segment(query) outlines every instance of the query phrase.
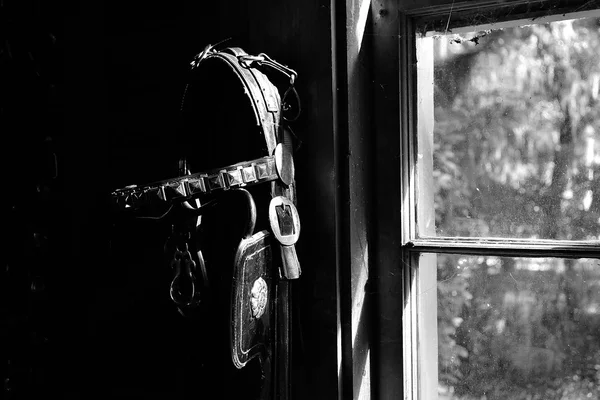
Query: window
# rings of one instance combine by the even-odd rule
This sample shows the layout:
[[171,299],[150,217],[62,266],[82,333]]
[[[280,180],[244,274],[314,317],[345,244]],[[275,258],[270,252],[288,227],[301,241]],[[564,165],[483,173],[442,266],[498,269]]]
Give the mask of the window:
[[494,10],[457,10],[455,22],[451,22],[446,11],[442,21],[416,13],[405,21],[415,36],[407,41],[405,61],[417,67],[404,69],[409,85],[403,89],[406,118],[402,125],[402,254],[407,292],[403,319],[405,399],[535,399],[600,398],[600,12],[548,13],[512,22],[504,7],[498,7],[494,25],[476,26],[484,14],[489,22]]

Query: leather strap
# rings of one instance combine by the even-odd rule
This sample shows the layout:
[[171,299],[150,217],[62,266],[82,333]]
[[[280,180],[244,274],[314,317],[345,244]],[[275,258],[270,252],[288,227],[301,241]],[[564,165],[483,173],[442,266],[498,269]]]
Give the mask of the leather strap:
[[[206,53],[203,58],[205,59],[216,58],[222,60],[229,67],[233,70],[243,84],[255,116],[256,120],[256,124],[262,128],[269,155],[272,155],[277,144],[281,105],[279,95],[274,93],[275,89],[265,76],[265,75],[256,69],[243,66],[240,60],[249,55],[239,48],[228,48],[221,51],[211,51]],[[197,66],[201,60],[196,62]]]
[[[288,163],[293,163],[291,145],[291,139],[287,130],[281,128],[280,122],[281,114],[281,100],[276,88],[269,81],[265,75],[253,66],[253,62],[268,65],[284,73],[290,77],[290,82],[292,86],[297,74],[294,71],[275,62],[263,54],[256,56],[250,56],[239,48],[227,48],[222,51],[216,51],[208,46],[192,63],[192,67],[197,67],[204,59],[218,58],[231,68],[241,81],[255,115],[257,125],[261,127],[266,142],[269,155],[275,155],[278,144],[284,146],[286,150],[285,154],[289,154]],[[286,245],[280,242],[280,251],[282,263],[281,276],[287,279],[297,279],[301,273],[301,269],[296,253],[295,244]],[[293,175],[272,181],[271,194],[274,202],[280,196],[290,201],[289,207],[295,208],[295,195]],[[292,224],[299,230],[299,220],[295,211],[295,219],[288,218],[284,223]],[[293,165],[283,170],[293,171]],[[277,172],[281,172],[283,166],[279,165]],[[276,229],[272,222],[271,229]]]
[[150,205],[160,203],[170,203],[180,201],[185,201],[218,191],[224,191],[229,189],[250,186],[279,179],[276,168],[274,156],[267,156],[259,159],[243,162],[209,171],[202,172],[139,186],[134,185],[114,191],[111,196],[114,204],[123,210],[128,209],[138,209]]

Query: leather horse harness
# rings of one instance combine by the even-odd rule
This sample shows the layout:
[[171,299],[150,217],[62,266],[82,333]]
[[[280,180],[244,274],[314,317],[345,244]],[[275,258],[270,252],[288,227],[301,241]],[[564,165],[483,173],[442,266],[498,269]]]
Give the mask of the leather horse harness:
[[[300,110],[299,98],[294,88],[296,72],[264,55],[250,56],[239,48],[227,48],[220,51],[209,45],[191,61],[191,73],[206,83],[202,84],[193,81],[187,86],[181,108],[192,116],[198,111],[194,109],[192,90],[196,99],[204,97],[204,104],[211,105],[210,94],[203,94],[203,86],[212,79],[206,75],[215,70],[226,70],[229,77],[237,77],[232,84],[242,90],[245,98],[247,115],[252,115],[256,126],[249,130],[258,130],[262,137],[259,141],[262,154],[249,160],[238,159],[230,165],[220,165],[210,158],[210,149],[202,144],[215,132],[202,132],[196,136],[197,144],[186,148],[193,155],[198,149],[205,152],[198,165],[212,164],[198,172],[191,172],[188,165],[193,165],[185,156],[179,160],[179,176],[145,185],[132,185],[112,192],[111,199],[118,212],[138,218],[164,219],[168,216],[173,217],[172,233],[166,242],[164,251],[174,275],[170,287],[170,296],[182,315],[191,316],[200,305],[211,287],[201,241],[195,237],[202,225],[202,217],[210,212],[212,205],[234,192],[246,205],[248,219],[233,258],[229,262],[233,262],[230,304],[230,346],[232,362],[239,370],[251,359],[258,355],[266,375],[270,369],[270,364],[286,354],[290,349],[267,351],[267,346],[290,347],[287,329],[273,329],[274,326],[289,326],[289,303],[283,308],[281,294],[287,286],[287,280],[298,279],[301,271],[295,247],[300,231],[300,223],[296,205],[293,154],[293,134],[287,123],[294,120]],[[277,88],[264,73],[278,70],[286,80],[287,88],[282,99]],[[261,224],[266,228],[254,233],[257,223]],[[264,198],[268,204],[268,208],[260,202]],[[246,140],[257,142],[257,136]],[[235,158],[244,152],[238,149]]]

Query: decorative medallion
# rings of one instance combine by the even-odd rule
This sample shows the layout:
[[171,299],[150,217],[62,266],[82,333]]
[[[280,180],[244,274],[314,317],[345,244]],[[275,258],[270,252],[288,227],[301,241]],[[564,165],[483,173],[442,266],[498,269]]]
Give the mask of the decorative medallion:
[[268,296],[268,289],[266,281],[262,277],[258,277],[260,278],[256,279],[251,290],[251,304],[252,316],[257,319],[262,316],[265,310],[267,302]]

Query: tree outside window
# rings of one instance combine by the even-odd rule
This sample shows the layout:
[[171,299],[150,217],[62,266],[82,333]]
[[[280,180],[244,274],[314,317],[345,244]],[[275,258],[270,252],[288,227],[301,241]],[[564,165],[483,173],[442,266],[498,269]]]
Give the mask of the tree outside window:
[[[421,232],[421,237],[433,236],[459,242],[465,238],[529,239],[551,241],[596,242],[600,240],[600,18],[595,17],[492,30],[445,35],[419,40],[433,40],[433,94],[434,114],[432,164],[435,230]],[[567,399],[600,398],[600,263],[597,259],[580,257],[508,256],[491,251],[487,254],[437,254],[437,324],[439,397],[445,399]],[[417,157],[427,157],[420,144]]]

